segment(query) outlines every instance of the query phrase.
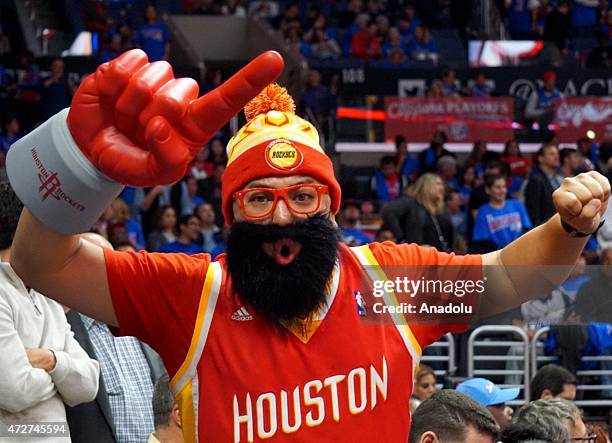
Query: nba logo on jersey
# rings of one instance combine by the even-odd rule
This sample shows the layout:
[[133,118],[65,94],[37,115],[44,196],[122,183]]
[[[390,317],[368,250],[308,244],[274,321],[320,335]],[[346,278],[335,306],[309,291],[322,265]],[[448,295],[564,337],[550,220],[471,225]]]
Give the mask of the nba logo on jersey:
[[355,291],[354,293],[357,309],[358,315],[361,316],[367,316],[366,305],[366,303],[364,299],[359,291]]

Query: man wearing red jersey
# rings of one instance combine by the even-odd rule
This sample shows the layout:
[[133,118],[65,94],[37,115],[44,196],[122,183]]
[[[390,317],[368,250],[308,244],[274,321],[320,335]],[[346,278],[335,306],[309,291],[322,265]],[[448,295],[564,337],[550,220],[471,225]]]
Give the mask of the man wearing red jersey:
[[[409,405],[413,372],[424,348],[447,331],[460,329],[462,325],[413,321],[389,312],[392,321],[366,325],[362,317],[370,307],[360,294],[364,265],[459,265],[464,271],[494,264],[485,270],[488,286],[480,301],[480,311],[489,312],[523,302],[541,280],[534,265],[573,265],[586,242],[586,235],[597,230],[611,190],[606,179],[594,172],[566,180],[553,197],[559,214],[501,250],[484,256],[456,256],[412,245],[377,243],[353,249],[341,246],[333,217],[340,207],[340,187],[314,127],[294,114],[292,100],[281,87],[270,83],[283,69],[283,61],[277,53],[265,53],[211,93],[199,99],[194,81],[173,78],[171,67],[165,62],[149,63],[142,51],[134,50],[101,67],[80,86],[69,109],[61,112],[10,148],[7,174],[25,206],[15,240],[11,263],[25,283],[79,311],[114,326],[117,334],[135,335],[159,351],[171,377],[171,388],[181,408],[183,431],[187,441],[367,441],[406,442],[410,426]],[[182,177],[202,144],[246,104],[247,124],[228,142],[228,165],[223,178],[223,211],[230,230],[226,253],[213,262],[208,254],[194,255],[111,252],[80,240],[75,234],[86,230],[121,189],[122,185],[147,186],[170,183]],[[371,279],[386,279],[376,266],[366,268]],[[527,271],[510,268],[517,264],[528,265]]]

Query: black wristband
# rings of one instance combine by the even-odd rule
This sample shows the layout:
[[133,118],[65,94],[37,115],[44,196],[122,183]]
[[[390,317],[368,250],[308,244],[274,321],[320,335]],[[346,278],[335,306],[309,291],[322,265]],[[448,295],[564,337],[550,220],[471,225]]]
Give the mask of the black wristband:
[[596,234],[599,230],[604,224],[606,220],[601,220],[600,224],[599,225],[595,231],[591,233],[585,233],[577,231],[577,230],[567,223],[561,219],[561,224],[564,230],[574,238],[581,238]]

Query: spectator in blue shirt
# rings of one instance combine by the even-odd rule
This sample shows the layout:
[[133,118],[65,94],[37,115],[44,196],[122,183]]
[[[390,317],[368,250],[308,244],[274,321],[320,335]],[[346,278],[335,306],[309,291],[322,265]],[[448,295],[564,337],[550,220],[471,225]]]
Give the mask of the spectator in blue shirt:
[[576,172],[578,173],[598,169],[599,164],[599,156],[598,147],[594,140],[585,137],[579,139],[576,143],[577,147],[577,151],[581,154],[582,158],[582,163]]
[[405,137],[399,134],[395,139],[395,144],[396,152],[395,156],[399,174],[401,175],[406,182],[411,183],[415,182],[418,176],[419,170],[419,163],[417,158],[412,154],[408,152],[408,145]]
[[488,97],[494,95],[494,90],[493,86],[489,82],[486,75],[483,71],[478,71],[474,78],[474,83],[471,88],[471,95],[475,97]]
[[396,200],[400,197],[401,191],[405,186],[403,178],[397,171],[397,162],[395,157],[391,156],[384,156],[380,162],[380,166],[376,171],[371,183],[372,191],[375,192],[380,203],[385,203]]
[[529,0],[505,0],[505,4],[507,9],[507,15],[508,29],[513,39],[522,40],[527,40],[531,38],[531,34],[533,29],[532,24],[532,13]]
[[204,199],[198,195],[198,182],[196,178],[192,176],[188,176],[185,180],[187,191],[189,197],[189,201],[191,204],[192,213],[194,213],[198,207],[204,203]]
[[471,194],[475,186],[476,182],[476,177],[475,170],[473,166],[468,166],[464,165],[459,175],[459,188],[458,192],[460,196],[462,206],[467,207]]
[[150,61],[168,60],[170,48],[170,33],[167,27],[162,21],[158,20],[156,8],[152,5],[145,6],[145,24],[139,29],[134,41],[137,46],[144,50]]
[[429,60],[437,64],[439,57],[439,53],[437,45],[431,36],[430,32],[427,27],[423,25],[419,25],[415,31],[415,37],[410,42],[408,46],[408,52],[412,59],[416,60],[425,61]]
[[357,228],[357,224],[360,218],[360,210],[356,201],[352,200],[348,200],[344,203],[344,207],[339,218],[339,224],[344,243],[350,246],[360,246],[369,243],[373,240],[361,230]]
[[8,151],[11,145],[21,138],[20,131],[20,124],[15,114],[7,114],[3,121],[2,127],[2,131],[0,134],[0,156],[4,157]]
[[571,15],[571,23],[573,28],[578,28],[580,34],[589,35],[589,31],[593,36],[596,30],[597,18],[597,8],[600,2],[597,0],[574,0]]
[[223,243],[223,234],[221,228],[218,227],[215,222],[216,216],[213,206],[208,203],[203,203],[197,207],[196,214],[200,221],[200,230],[202,246],[205,252],[211,253],[219,243]]
[[413,5],[407,4],[403,9],[401,13],[397,22],[397,25],[400,31],[400,33],[406,44],[407,42],[414,37],[415,31],[418,26],[422,23],[420,19],[415,15],[415,10]]
[[460,235],[463,240],[467,238],[467,213],[463,206],[461,197],[458,191],[449,191],[445,196],[445,207],[448,215],[455,230],[456,234]]
[[130,218],[130,212],[128,204],[121,198],[117,198],[112,204],[114,222],[123,223],[126,230],[129,242],[134,248],[137,251],[144,249],[145,243],[144,235],[140,221]]
[[444,145],[447,141],[447,136],[445,132],[438,130],[433,134],[430,146],[419,154],[419,168],[421,173],[432,172],[435,170],[437,161],[440,157],[447,155],[454,155],[444,148]]
[[71,99],[76,88],[73,82],[65,74],[65,66],[62,58],[54,58],[50,65],[50,76],[44,80],[42,84],[41,117],[44,121],[49,118],[61,110],[70,106]]
[[542,77],[542,86],[532,93],[528,100],[525,110],[525,117],[536,121],[542,133],[546,133],[548,129],[548,125],[554,120],[555,113],[558,103],[562,100],[563,96],[556,86],[556,81],[557,77],[555,71],[545,71]]
[[482,205],[478,211],[474,227],[472,239],[473,243],[480,242],[486,243],[496,249],[501,249],[533,227],[531,221],[524,206],[520,201],[506,198],[507,191],[506,180],[502,175],[486,175],[485,180],[485,189],[490,199],[489,203]]
[[158,252],[169,253],[183,253],[191,255],[205,252],[203,251],[202,245],[197,243],[200,233],[200,223],[198,218],[195,214],[180,216],[179,223],[179,235],[176,241],[169,243],[163,243]]
[[104,63],[114,59],[118,57],[122,53],[121,47],[122,43],[121,34],[113,34],[105,45],[105,48],[102,52],[100,56],[100,63]]
[[442,88],[442,92],[444,96],[459,97],[459,89],[457,86],[457,81],[456,74],[455,70],[451,69],[445,69],[441,76]]
[[394,27],[390,27],[387,33],[387,38],[383,46],[383,51],[385,58],[388,58],[392,50],[399,50],[406,55],[408,53],[408,49],[407,45],[403,42],[398,28]]

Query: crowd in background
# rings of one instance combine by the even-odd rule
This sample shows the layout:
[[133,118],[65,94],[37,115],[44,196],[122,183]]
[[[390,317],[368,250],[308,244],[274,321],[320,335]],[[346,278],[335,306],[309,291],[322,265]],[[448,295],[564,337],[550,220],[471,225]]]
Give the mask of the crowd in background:
[[568,443],[573,442],[606,443],[610,442],[608,422],[604,421],[584,422],[582,413],[574,403],[577,381],[571,373],[562,367],[550,364],[539,368],[531,380],[530,387],[532,401],[515,408],[509,405],[519,396],[520,388],[503,389],[486,378],[471,378],[445,388],[455,388],[438,390],[434,370],[422,364],[416,374],[414,392],[411,401],[412,421],[409,443],[442,442],[460,442],[547,443]]
[[[583,137],[573,147],[560,146],[552,134],[535,154],[522,153],[516,140],[508,140],[502,153],[488,150],[486,140],[477,141],[468,155],[457,155],[446,149],[447,135],[437,130],[425,151],[409,152],[406,138],[395,137],[395,154],[381,157],[366,192],[344,200],[337,219],[344,242],[352,247],[375,241],[411,242],[458,254],[483,253],[504,247],[519,236],[547,220],[554,213],[552,194],[564,178],[595,169],[610,177],[612,147]],[[283,36],[285,42],[309,58],[332,59],[347,57],[380,61],[396,66],[408,66],[411,60],[439,61],[439,53],[428,29],[411,4],[379,1],[319,2],[305,11],[301,5],[264,0],[255,2],[194,0],[181,4],[181,12],[194,14],[253,15],[269,21]],[[584,427],[579,411],[570,402],[575,398],[577,379],[559,369],[542,369],[532,382],[532,402],[512,416],[507,404],[512,399],[486,379],[467,380],[456,389],[477,401],[443,391],[435,394],[437,379],[433,370],[422,365],[415,379],[413,428],[410,441],[419,441],[428,432],[441,436],[452,431],[469,443],[472,430],[488,436],[489,441],[585,441],[609,442],[606,425]],[[221,214],[221,179],[227,160],[225,149],[230,133],[223,129],[197,153],[187,175],[175,184],[142,189],[126,188],[91,228],[117,250],[222,254],[226,232]],[[81,336],[89,357],[100,361],[102,377],[110,386],[95,401],[106,406],[114,418],[110,431],[118,441],[139,441],[155,430],[160,442],[166,433],[180,436],[180,418],[165,379],[140,342],[113,338],[107,326],[74,312],[67,315],[73,330]],[[53,59],[47,72],[40,69],[31,53],[23,52],[17,76],[8,76],[0,63],[0,176],[8,147],[35,126],[69,104],[76,85],[66,74],[62,58]],[[524,305],[514,320],[523,325],[536,321],[606,321],[610,314],[604,309],[612,283],[609,273],[587,276],[582,265],[589,263],[612,267],[612,225],[607,224],[590,240],[576,270],[564,285],[547,298]],[[154,6],[135,12],[128,1],[87,2],[86,27],[102,35],[103,47],[98,59],[105,62],[134,47],[143,47],[151,60],[167,60],[171,47],[170,34]],[[571,34],[606,36],[609,43],[612,16],[606,2],[577,0],[573,3],[513,0],[506,4],[510,31],[519,39],[528,21],[527,38],[540,35],[555,42],[560,52]],[[298,112],[323,125],[333,114],[337,101],[333,89],[321,83],[320,73],[311,70]],[[486,96],[495,94],[483,73],[478,73],[470,89],[458,89],[454,71],[446,68],[426,92],[429,97]],[[549,74],[525,112],[544,129],[549,123],[551,104],[559,95]],[[82,410],[68,411],[74,433],[84,432],[81,441],[92,441],[88,429],[78,429],[89,412]],[[201,90],[205,93],[221,83],[221,72],[211,69]],[[0,55],[10,51],[11,42],[0,33]],[[601,60],[610,60],[605,49],[597,53]],[[137,418],[132,410],[142,411]]]
[[[477,2],[451,2],[440,0],[435,2],[378,0],[349,0],[328,2],[318,1],[301,2],[266,0],[245,1],[237,0],[186,0],[182,2],[160,2],[163,12],[244,17],[254,17],[268,23],[281,37],[287,47],[309,59],[324,60],[357,59],[376,62],[379,67],[407,67],[416,62],[429,62],[436,64],[441,61],[440,50],[428,23],[438,29],[456,29],[462,38],[481,39],[470,27],[470,21],[463,16],[481,8]],[[612,10],[607,0],[505,0],[496,2],[509,35],[516,40],[544,40],[546,59],[560,65],[565,56],[573,55],[589,67],[609,67],[612,62]],[[135,46],[144,46],[147,41],[169,43],[168,30],[161,20],[148,11],[143,16],[136,6],[136,1],[86,1],[83,12],[86,29],[99,33],[104,49],[102,59]],[[164,58],[164,51],[158,51],[159,57]],[[582,39],[580,43],[574,42],[573,38]],[[422,19],[417,11],[425,14]]]

